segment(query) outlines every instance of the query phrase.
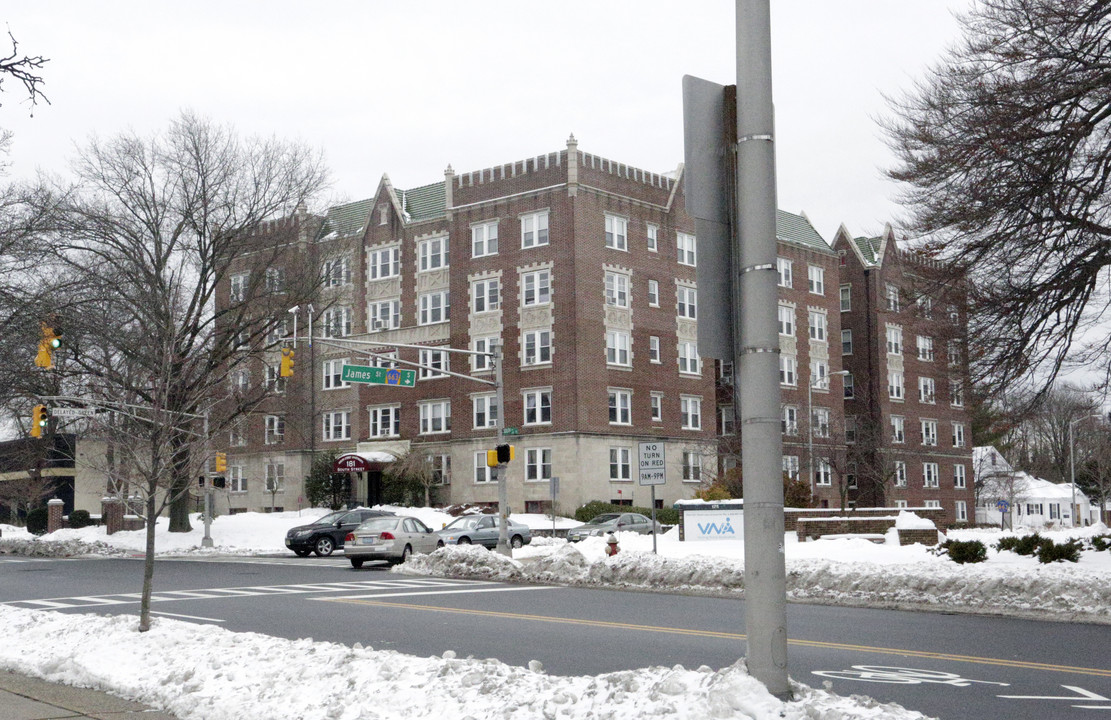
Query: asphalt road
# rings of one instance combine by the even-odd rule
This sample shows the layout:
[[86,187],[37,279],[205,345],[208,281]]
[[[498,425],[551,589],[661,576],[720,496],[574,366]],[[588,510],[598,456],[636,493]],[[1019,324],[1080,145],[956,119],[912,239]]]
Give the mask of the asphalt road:
[[[540,659],[549,674],[594,674],[654,665],[722,668],[744,655],[743,601],[682,595],[452,580],[394,575],[374,565],[355,572],[340,558],[289,558],[225,558],[217,560],[160,560],[156,567],[154,612],[163,616],[292,638],[304,637],[430,656],[453,650],[461,657],[494,658],[516,666]],[[1111,715],[1111,627],[973,616],[793,605],[788,608],[790,676],[813,687],[828,682],[838,694],[866,694],[948,720],[1088,718]],[[0,558],[0,603],[65,612],[137,613],[142,567],[140,560],[39,560]]]

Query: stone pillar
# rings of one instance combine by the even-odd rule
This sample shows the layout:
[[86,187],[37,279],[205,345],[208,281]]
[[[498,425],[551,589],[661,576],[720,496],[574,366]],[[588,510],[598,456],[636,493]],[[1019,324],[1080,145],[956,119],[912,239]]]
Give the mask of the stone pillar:
[[102,499],[102,523],[105,525],[107,534],[111,535],[123,529],[124,513],[124,506],[122,502],[116,498],[107,497]]
[[47,532],[52,533],[63,528],[63,508],[64,504],[62,500],[55,498],[48,501],[47,505],[48,511]]
[[569,197],[576,197],[579,184],[578,175],[578,143],[572,133],[567,142],[568,164],[567,162],[568,173],[567,177],[568,193]]
[[449,164],[445,170],[445,214],[448,219],[452,219],[453,195],[453,186],[455,175],[452,166]]

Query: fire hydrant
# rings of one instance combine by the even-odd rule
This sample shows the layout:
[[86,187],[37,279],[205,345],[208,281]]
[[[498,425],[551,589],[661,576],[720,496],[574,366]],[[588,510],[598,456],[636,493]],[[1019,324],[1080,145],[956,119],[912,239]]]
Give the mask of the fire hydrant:
[[611,556],[616,555],[619,551],[618,541],[614,534],[611,533],[607,536],[606,541],[607,545],[605,551],[607,556]]

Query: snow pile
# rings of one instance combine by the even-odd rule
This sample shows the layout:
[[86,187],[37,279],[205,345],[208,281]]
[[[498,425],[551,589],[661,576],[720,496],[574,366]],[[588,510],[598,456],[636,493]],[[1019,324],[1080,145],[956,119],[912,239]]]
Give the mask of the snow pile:
[[896,519],[895,528],[905,530],[913,530],[918,529],[931,530],[936,529],[935,523],[927,518],[923,518],[912,512],[905,511],[900,511]]
[[536,660],[519,669],[494,659],[459,659],[450,650],[441,657],[419,658],[387,650],[235,632],[158,617],[148,633],[139,633],[135,616],[70,615],[46,611],[21,610],[0,606],[0,624],[5,630],[5,641],[0,647],[0,668],[72,685],[105,690],[170,712],[183,720],[240,720],[248,706],[250,717],[316,720],[401,719],[444,716],[512,720],[558,717],[572,720],[658,717],[764,720],[916,720],[922,714],[860,696],[847,698],[793,683],[794,699],[784,704],[769,694],[763,685],[748,675],[742,662],[721,670],[654,667],[593,676],[555,677],[546,675]]

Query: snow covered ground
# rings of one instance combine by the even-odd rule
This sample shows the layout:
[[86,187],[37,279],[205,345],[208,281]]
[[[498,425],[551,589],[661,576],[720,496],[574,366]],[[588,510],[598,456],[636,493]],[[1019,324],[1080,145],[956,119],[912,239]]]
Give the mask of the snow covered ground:
[[[464,718],[637,718],[664,714],[684,718],[724,718],[842,720],[849,718],[919,718],[919,714],[857,696],[845,698],[797,684],[794,701],[782,704],[746,673],[742,663],[721,670],[656,667],[589,677],[550,677],[537,662],[518,668],[494,660],[458,659],[449,651],[431,659],[304,639],[293,641],[158,618],[151,632],[138,634],[134,617],[59,614],[0,606],[0,666],[59,682],[100,688],[168,710],[185,720],[241,717],[248,706],[253,717],[343,719],[454,715]],[[961,566],[918,545],[900,547],[892,534],[883,545],[854,538],[798,543],[790,533],[785,538],[789,595],[796,600],[881,607],[916,607],[1111,622],[1111,552],[1084,551],[1079,563],[1040,564],[1037,560],[990,547],[1002,536],[998,531],[969,530],[950,533],[952,539],[980,539],[990,548],[986,563]],[[727,594],[743,594],[743,544],[738,541],[679,542],[675,529],[657,539],[658,554],[652,554],[652,537],[620,534],[620,553],[607,558],[602,537],[572,545],[559,539],[539,538],[507,558],[478,547],[449,547],[394,569],[402,573]],[[321,515],[322,510],[218,517],[212,525],[213,549],[201,549],[202,526],[187,534],[170,534],[160,522],[156,543],[160,555],[284,553],[284,531]],[[142,553],[144,531],[105,534],[103,528],[64,530],[37,540],[20,529],[0,525],[0,553],[50,555]],[[435,509],[396,509],[438,529],[451,518]],[[1082,530],[1042,532],[1056,541],[1108,532],[1106,526]],[[551,528],[551,518],[516,514],[512,518],[536,528]],[[293,654],[317,658],[321,662],[292,664],[285,660]],[[575,526],[575,520],[562,518],[557,527]]]

